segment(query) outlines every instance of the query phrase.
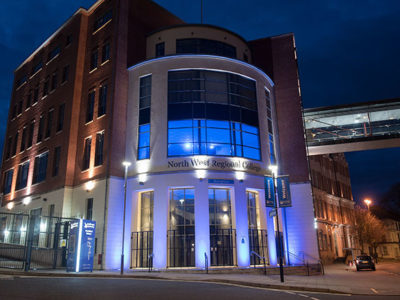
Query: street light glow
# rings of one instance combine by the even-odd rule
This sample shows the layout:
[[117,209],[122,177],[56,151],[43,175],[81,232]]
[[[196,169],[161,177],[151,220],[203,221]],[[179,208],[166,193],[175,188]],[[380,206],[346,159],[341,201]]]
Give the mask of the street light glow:
[[127,161],[123,161],[122,164],[124,167],[128,167],[131,166],[131,162]]
[[275,176],[277,176],[278,172],[278,166],[276,165],[269,165],[269,167],[268,167]]

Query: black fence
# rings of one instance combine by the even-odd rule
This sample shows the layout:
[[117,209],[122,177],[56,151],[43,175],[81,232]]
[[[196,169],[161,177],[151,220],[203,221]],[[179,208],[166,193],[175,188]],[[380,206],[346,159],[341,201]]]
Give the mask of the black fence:
[[255,253],[259,255],[250,255],[250,264],[253,266],[259,265],[263,265],[264,263],[262,257],[266,258],[266,263],[269,264],[268,259],[268,241],[267,230],[251,229],[249,229],[249,249],[250,253]]
[[236,244],[236,230],[232,229],[212,229],[210,226],[210,262],[211,266],[235,266],[236,264],[235,258]]
[[152,269],[153,253],[153,231],[144,231],[142,232],[132,232],[131,239],[131,268],[147,268]]
[[0,268],[8,268],[29,270],[32,269],[54,269],[66,266],[68,244],[70,228],[70,223],[75,219],[70,219],[58,217],[51,217],[36,215],[30,215],[19,213],[0,213]]
[[195,267],[195,234],[183,234],[178,230],[168,230],[168,253],[169,257],[168,262],[168,267]]

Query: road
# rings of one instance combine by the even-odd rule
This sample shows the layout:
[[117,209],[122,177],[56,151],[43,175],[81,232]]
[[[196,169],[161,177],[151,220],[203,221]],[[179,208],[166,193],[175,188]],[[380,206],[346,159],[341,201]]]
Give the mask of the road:
[[[234,285],[199,282],[189,282],[160,280],[120,278],[92,278],[48,277],[19,277],[0,275],[0,299],[39,299],[43,300],[50,299],[97,299],[105,299],[120,300],[127,299],[184,300],[205,300],[216,299],[220,300],[227,299],[231,300],[240,299],[249,299],[253,300],[260,299],[277,300],[288,299],[316,300],[363,299],[382,299],[382,296],[377,295],[365,296],[356,296],[277,290],[246,287]],[[385,296],[385,299],[398,299],[398,296]]]

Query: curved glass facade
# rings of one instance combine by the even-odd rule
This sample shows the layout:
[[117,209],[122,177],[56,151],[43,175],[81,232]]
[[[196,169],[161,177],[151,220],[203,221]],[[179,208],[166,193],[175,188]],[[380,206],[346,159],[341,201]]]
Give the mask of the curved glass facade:
[[181,71],[168,71],[168,156],[209,155],[232,156],[244,157],[257,160],[261,160],[260,150],[256,90],[255,81],[232,73],[203,70],[185,70]]
[[197,38],[189,38],[185,39],[180,39],[176,40],[176,54],[206,54],[222,56],[233,58],[236,58],[236,49],[235,47],[223,42],[213,40]]

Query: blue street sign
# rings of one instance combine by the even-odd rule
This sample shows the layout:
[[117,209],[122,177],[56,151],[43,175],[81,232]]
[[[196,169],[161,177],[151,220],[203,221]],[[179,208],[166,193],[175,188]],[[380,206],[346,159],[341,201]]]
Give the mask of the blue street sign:
[[93,271],[93,262],[95,242],[95,236],[96,222],[89,220],[84,220],[80,219],[82,220],[72,222],[71,224],[69,244],[68,247],[67,271],[79,272],[84,271]]
[[226,179],[208,179],[208,183],[221,184],[234,184],[234,180]]
[[265,203],[266,207],[275,207],[275,197],[274,182],[273,177],[266,176],[264,177],[265,187]]
[[269,213],[269,217],[271,217],[271,218],[275,216],[276,216],[276,209],[272,209]]
[[281,176],[277,178],[277,191],[278,197],[279,207],[290,207],[292,206],[290,190],[289,176]]

